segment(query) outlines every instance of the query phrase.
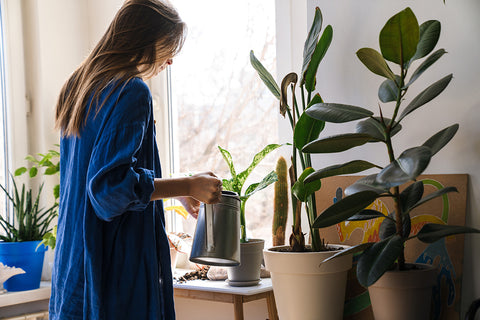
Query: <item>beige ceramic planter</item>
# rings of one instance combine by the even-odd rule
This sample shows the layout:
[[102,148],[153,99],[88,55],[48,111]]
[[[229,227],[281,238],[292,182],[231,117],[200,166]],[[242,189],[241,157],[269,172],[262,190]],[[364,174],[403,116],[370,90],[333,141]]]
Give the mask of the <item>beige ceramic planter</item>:
[[419,270],[399,271],[387,271],[376,283],[369,287],[369,293],[375,320],[421,320],[430,319],[431,304],[432,298],[432,290],[435,283],[437,274],[436,269],[430,265],[418,264]]
[[[347,275],[348,271],[352,266],[352,256],[350,255],[338,258],[322,264],[322,261],[339,251],[311,252],[285,252],[273,251],[279,248],[287,248],[283,246],[264,250],[265,268],[270,271],[279,319],[284,320],[295,320],[299,319],[306,320],[332,320],[343,319],[343,313]],[[334,246],[343,248],[345,246]]]

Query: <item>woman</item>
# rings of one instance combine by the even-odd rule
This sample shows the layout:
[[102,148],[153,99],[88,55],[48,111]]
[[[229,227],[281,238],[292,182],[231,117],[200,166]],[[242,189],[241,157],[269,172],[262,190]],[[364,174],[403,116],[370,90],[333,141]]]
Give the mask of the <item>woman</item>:
[[166,3],[156,0],[129,0],[124,3],[104,35],[93,51],[68,80],[61,91],[57,105],[56,123],[61,132],[61,158],[60,205],[50,305],[50,319],[175,319],[168,239],[164,227],[163,206],[159,199],[177,197],[191,214],[197,216],[200,202],[215,203],[221,196],[221,181],[210,172],[183,178],[162,179],[155,134],[151,95],[144,81],[154,76],[164,69],[183,45],[185,26],[174,9]]

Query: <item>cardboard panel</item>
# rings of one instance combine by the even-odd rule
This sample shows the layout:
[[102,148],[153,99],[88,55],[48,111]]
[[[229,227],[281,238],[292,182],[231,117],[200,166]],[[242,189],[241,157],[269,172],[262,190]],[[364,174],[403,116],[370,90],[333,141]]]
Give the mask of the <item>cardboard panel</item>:
[[[405,255],[407,262],[415,262],[432,264],[438,267],[437,285],[434,291],[433,319],[452,320],[460,319],[461,285],[463,267],[464,235],[456,235],[440,240],[435,243],[428,245],[421,242],[416,239],[409,240],[406,245]],[[458,189],[458,193],[453,192],[434,199],[416,208],[411,212],[412,224],[411,236],[417,233],[423,225],[430,222],[444,224],[465,226],[465,220],[468,174],[447,174],[445,175],[423,175],[419,178],[424,181],[425,190],[424,196],[444,187],[454,186]],[[378,229],[383,218],[373,220],[354,222],[344,222],[328,228],[320,229],[321,236],[329,243],[335,243],[353,245],[371,241],[378,241]],[[345,319],[352,319],[366,320],[373,319],[368,294],[365,288],[361,287],[356,280],[354,269],[349,276],[349,280],[345,310]],[[343,197],[345,188],[363,176],[342,176],[322,179],[322,188],[316,193],[317,207],[319,214],[337,199]],[[377,199],[370,207],[387,215],[394,211],[394,202],[389,198]]]

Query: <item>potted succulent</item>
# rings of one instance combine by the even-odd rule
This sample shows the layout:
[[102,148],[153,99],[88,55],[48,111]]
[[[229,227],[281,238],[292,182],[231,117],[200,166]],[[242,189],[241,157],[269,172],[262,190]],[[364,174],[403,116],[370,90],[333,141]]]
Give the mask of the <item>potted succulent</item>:
[[[454,124],[436,133],[419,146],[412,147],[398,154],[391,139],[401,131],[404,119],[442,93],[452,79],[451,73],[427,87],[404,106],[403,102],[407,100],[407,93],[417,79],[447,52],[443,49],[434,50],[440,35],[440,21],[430,20],[420,25],[411,9],[406,8],[389,19],[382,29],[379,36],[380,52],[370,48],[363,48],[357,51],[358,58],[369,70],[385,79],[378,90],[379,100],[385,104],[389,103],[392,107],[387,118],[387,106],[380,106],[379,115],[375,116],[370,110],[361,107],[335,103],[319,103],[311,106],[305,113],[315,119],[332,123],[342,123],[359,120],[354,133],[346,133],[315,140],[305,145],[301,151],[309,153],[328,153],[339,152],[368,143],[382,143],[386,146],[387,165],[380,165],[361,160],[355,160],[318,170],[306,177],[307,183],[331,176],[356,173],[377,167],[380,171],[360,179],[345,189],[346,197],[338,201],[319,214],[312,226],[321,228],[345,220],[363,220],[385,218],[380,226],[380,241],[364,243],[337,254],[330,259],[353,253],[358,254],[357,275],[359,283],[369,289],[375,319],[429,319],[430,304],[436,271],[431,266],[407,263],[404,256],[405,241],[415,238],[426,243],[432,243],[444,237],[455,234],[476,232],[480,231],[469,227],[447,225],[427,224],[415,235],[410,232],[410,211],[445,193],[458,191],[453,187],[446,187],[425,196],[423,182],[417,179],[427,167],[432,157],[444,147],[454,136],[459,128],[459,124]],[[392,197],[395,205],[394,212],[388,216],[378,211],[363,209],[379,197]],[[397,66],[397,72],[392,71],[387,60]],[[416,61],[426,58],[414,69]],[[391,286],[392,291],[386,291]]]
[[27,189],[24,183],[21,188],[19,188],[14,178],[12,176],[13,188],[13,192],[9,192],[4,186],[0,185],[13,207],[13,222],[0,215],[0,225],[3,230],[4,234],[0,235],[0,262],[10,267],[22,268],[26,273],[17,275],[4,282],[4,288],[8,291],[19,291],[35,289],[39,287],[43,265],[44,255],[46,248],[42,243],[42,239],[50,230],[50,224],[57,214],[57,202],[48,208],[40,208],[40,198],[43,187],[43,183],[39,188],[36,196],[32,194],[32,189]]
[[[352,265],[352,255],[346,255],[329,263],[319,264],[325,259],[345,249],[339,245],[328,245],[321,239],[319,231],[314,224],[316,216],[316,207],[315,192],[321,188],[321,181],[305,182],[305,178],[314,172],[310,154],[303,152],[303,147],[318,138],[325,125],[324,121],[311,118],[305,113],[313,105],[323,102],[321,96],[315,92],[317,70],[332,41],[333,29],[329,24],[322,33],[322,15],[320,9],[316,7],[314,19],[305,42],[303,54],[303,65],[300,78],[293,72],[286,75],[279,87],[272,76],[251,51],[250,56],[251,63],[264,83],[280,103],[280,112],[285,118],[287,114],[293,132],[292,147],[292,164],[289,169],[290,186],[293,214],[293,224],[288,246],[277,246],[264,250],[266,268],[270,271],[279,317],[287,319],[341,319],[343,315],[347,274]],[[306,242],[301,226],[302,211],[306,213],[310,239]],[[300,93],[298,99],[296,88],[298,82]]]
[[250,165],[244,170],[238,173],[235,169],[231,154],[225,149],[219,146],[218,147],[222,155],[230,170],[231,179],[223,179],[223,190],[232,191],[238,194],[240,199],[240,265],[227,268],[228,283],[233,286],[249,286],[257,284],[260,280],[260,273],[263,256],[262,251],[264,247],[264,239],[248,239],[246,229],[245,206],[248,199],[255,193],[269,186],[277,180],[276,171],[272,171],[263,178],[260,182],[252,184],[245,188],[244,187],[246,180],[257,165],[271,152],[282,145],[277,144],[269,144],[262,150],[255,155]]

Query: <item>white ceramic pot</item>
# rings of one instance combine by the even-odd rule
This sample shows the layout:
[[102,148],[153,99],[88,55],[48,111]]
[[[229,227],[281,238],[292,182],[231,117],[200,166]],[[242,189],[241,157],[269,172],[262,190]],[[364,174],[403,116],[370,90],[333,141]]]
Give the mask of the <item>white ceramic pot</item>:
[[[281,252],[276,250],[288,247],[280,246],[264,250],[265,268],[270,271],[279,320],[295,320],[299,319],[306,320],[332,320],[343,319],[343,312],[348,269],[352,268],[352,255],[343,256],[325,263],[321,262],[339,251],[307,252]],[[347,248],[340,245],[329,245],[332,247]]]
[[430,319],[432,295],[432,291],[436,281],[437,271],[433,266],[424,264],[415,264],[418,268],[414,270],[404,271],[387,271],[375,284],[371,285],[368,289],[372,305],[372,309],[376,320],[421,320]]

